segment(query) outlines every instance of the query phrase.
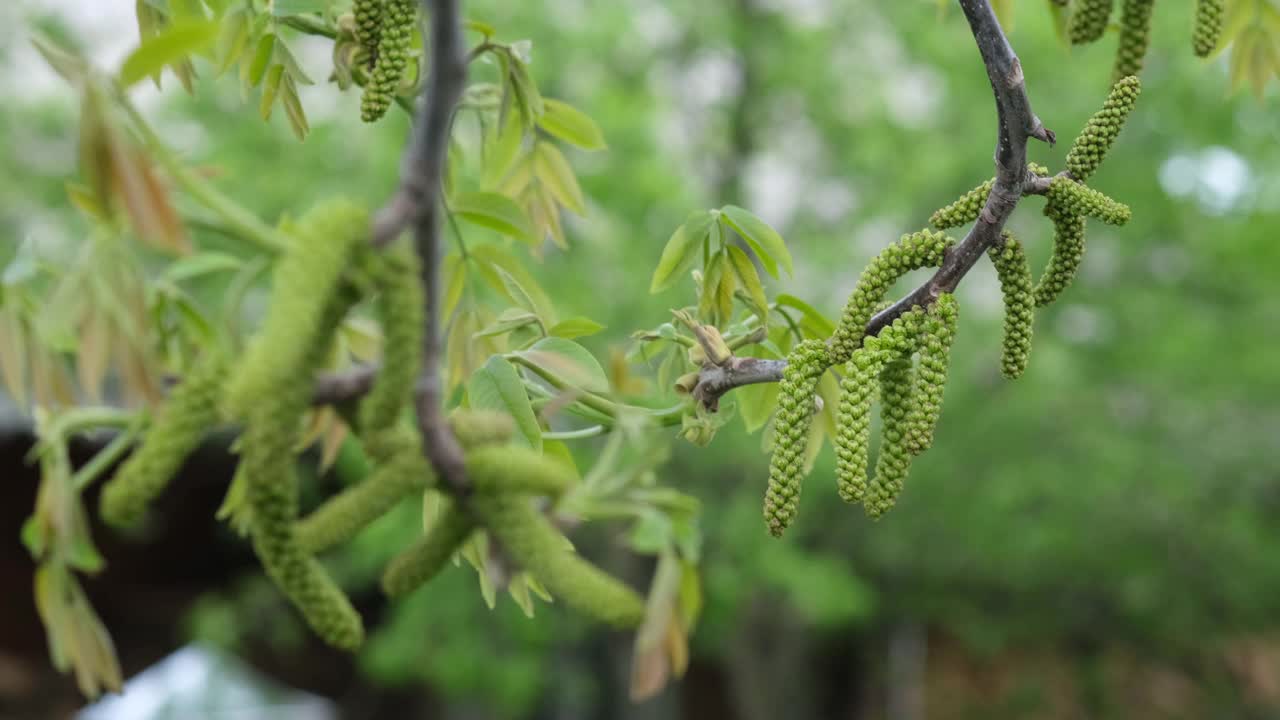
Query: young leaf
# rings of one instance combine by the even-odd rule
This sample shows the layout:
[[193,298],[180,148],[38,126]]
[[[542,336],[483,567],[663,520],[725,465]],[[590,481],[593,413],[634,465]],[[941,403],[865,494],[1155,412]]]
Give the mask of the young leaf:
[[814,307],[802,300],[790,294],[779,294],[776,298],[778,306],[792,308],[801,312],[803,317],[801,324],[807,338],[827,338],[835,331],[835,325]]
[[593,335],[605,329],[604,325],[585,317],[578,316],[561,321],[550,328],[548,332],[551,335],[568,339]]
[[525,326],[540,324],[537,316],[525,310],[518,308],[509,308],[501,313],[496,321],[474,335],[474,337],[489,337],[504,334]]
[[534,173],[541,183],[548,188],[561,205],[581,216],[585,214],[585,202],[573,170],[560,150],[550,143],[543,142],[537,144],[534,149]]
[[529,293],[513,275],[502,268],[497,268],[496,271],[501,281],[507,296],[520,307],[537,317],[537,304]]
[[500,356],[494,355],[472,377],[467,387],[470,408],[497,410],[509,413],[513,417],[522,437],[536,450],[542,451],[542,431],[518,373],[510,363]]
[[716,318],[720,302],[720,290],[725,269],[726,262],[724,252],[714,254],[705,268],[699,300],[698,311],[699,318],[704,322],[715,325],[717,324]]
[[650,292],[655,293],[667,288],[684,275],[699,258],[703,242],[707,236],[711,222],[711,213],[701,212],[692,216],[674,232],[664,247],[660,260],[651,281]]
[[730,204],[720,209],[722,221],[737,232],[753,249],[770,275],[778,277],[777,266],[781,265],[789,275],[793,274],[793,266],[792,259],[781,236],[769,225],[745,209]]
[[600,150],[606,147],[603,135],[598,125],[589,116],[565,102],[548,98],[544,100],[544,113],[538,122],[540,128],[555,137],[566,142],[585,150]]
[[516,280],[533,301],[537,308],[535,312],[547,324],[554,324],[556,318],[553,306],[549,298],[533,276],[523,264],[496,244],[485,244],[469,248],[470,256],[478,261],[477,266],[482,278],[497,291],[505,294],[507,290],[496,270],[503,269]]
[[285,75],[283,64],[273,64],[265,75],[263,84],[259,110],[260,117],[265,121],[270,119],[276,98]]
[[467,278],[466,264],[461,255],[456,252],[452,252],[445,257],[442,273],[444,287],[440,317],[446,322],[452,315],[461,299]]
[[167,65],[177,62],[213,44],[219,33],[219,23],[211,21],[191,21],[173,24],[158,34],[147,39],[125,59],[120,71],[120,83],[127,87],[157,73]]
[[760,319],[763,325],[767,325],[768,315],[768,300],[755,267],[751,260],[741,248],[731,245],[728,249],[729,258],[734,272],[751,301],[752,309]]
[[283,92],[281,101],[288,117],[291,129],[298,140],[304,141],[309,132],[309,125],[296,88],[295,77],[292,73],[286,73],[283,85]]
[[484,151],[481,185],[485,188],[490,189],[497,187],[513,168],[522,149],[524,134],[521,124],[513,118],[508,117],[504,120],[499,120],[488,134],[483,147]]
[[490,192],[464,192],[456,195],[450,199],[449,206],[454,213],[468,221],[531,244],[537,245],[534,229],[523,209],[507,196]]
[[592,354],[579,344],[561,337],[550,337],[540,340],[528,349],[518,353],[524,359],[561,377],[575,386],[590,391],[607,392],[609,388],[606,374],[603,368]]

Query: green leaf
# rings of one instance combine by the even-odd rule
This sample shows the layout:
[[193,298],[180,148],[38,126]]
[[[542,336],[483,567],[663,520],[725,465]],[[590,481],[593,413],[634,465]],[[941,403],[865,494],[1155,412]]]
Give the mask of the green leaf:
[[544,102],[544,113],[538,122],[540,128],[555,137],[566,142],[585,150],[599,150],[607,147],[602,132],[597,124],[589,116],[565,102],[547,98]]
[[271,5],[271,11],[274,16],[279,17],[312,13],[325,13],[329,8],[331,0],[275,0]]
[[280,64],[274,64],[267,72],[264,79],[259,107],[259,114],[264,121],[270,119],[277,94],[285,77],[284,66]]
[[712,217],[710,213],[703,211],[694,214],[674,232],[664,247],[660,260],[651,281],[650,292],[655,293],[667,288],[686,273],[699,257],[699,252],[710,228]]
[[473,335],[473,337],[488,337],[504,334],[521,327],[540,324],[537,316],[526,310],[518,308],[509,308],[499,315],[495,322]]
[[243,54],[251,35],[251,25],[248,11],[244,8],[239,8],[226,14],[222,21],[222,25],[215,49],[215,77],[225,74]]
[[507,296],[520,307],[537,317],[537,305],[529,293],[513,275],[501,268],[497,268],[496,270]]
[[578,388],[595,392],[608,392],[609,385],[606,373],[593,355],[582,346],[570,340],[559,337],[548,337],[539,341],[527,350],[520,351],[519,355],[531,363],[556,374]]
[[760,319],[762,324],[767,325],[768,317],[768,300],[755,267],[745,252],[741,248],[731,245],[728,249],[729,260],[734,272],[751,301],[752,309]]
[[829,337],[835,331],[835,325],[814,307],[802,300],[790,294],[779,294],[776,298],[777,304],[782,307],[789,307],[801,312],[803,316],[802,329],[806,330],[806,337],[819,338]]
[[554,324],[556,320],[555,310],[546,292],[524,265],[509,253],[497,245],[477,245],[469,249],[470,256],[476,259],[480,275],[493,289],[505,294],[507,289],[498,273],[498,269],[506,270],[512,277],[519,281],[521,286],[538,307],[536,313],[546,324]]
[[568,339],[593,335],[605,329],[604,325],[585,317],[578,316],[561,321],[550,328],[548,332],[551,335]]
[[273,55],[276,38],[274,32],[268,32],[260,38],[254,50],[251,60],[245,67],[245,83],[249,88],[257,87],[262,81]]
[[581,216],[585,214],[585,201],[573,170],[560,150],[550,143],[542,142],[534,146],[534,172],[539,181],[550,190],[552,194],[561,205]]
[[540,452],[542,445],[541,429],[519,375],[514,367],[500,355],[494,355],[473,375],[467,386],[468,400],[471,408],[495,410],[509,413],[527,444]]
[[167,65],[177,62],[213,44],[219,35],[219,23],[211,21],[191,21],[173,24],[157,35],[146,40],[125,59],[120,71],[120,84],[128,87],[158,72]]
[[705,268],[698,308],[698,314],[701,321],[713,325],[717,324],[717,316],[720,305],[720,291],[726,263],[723,252],[714,254]]
[[779,383],[760,383],[741,387],[735,390],[739,411],[747,431],[753,433],[763,427],[776,407],[779,390]]
[[537,238],[531,222],[523,209],[507,196],[490,192],[463,192],[455,195],[450,201],[450,209],[457,215],[470,222],[531,244],[537,244]]
[[466,283],[466,263],[458,252],[452,252],[444,258],[442,274],[444,287],[440,317],[446,322],[451,318],[461,299]]
[[753,249],[771,276],[778,277],[777,266],[781,265],[789,275],[793,274],[793,265],[791,256],[781,236],[771,227],[753,214],[743,208],[727,204],[721,210],[721,219],[739,234]]
[[225,253],[209,251],[202,251],[179,259],[168,266],[163,273],[162,277],[172,282],[177,282],[213,273],[234,271],[239,269],[244,263],[238,258]]
[[285,109],[290,125],[291,130],[299,141],[304,141],[309,132],[309,125],[297,91],[294,74],[286,73],[284,80],[281,101]]
[[510,172],[521,152],[523,146],[524,132],[520,122],[512,117],[507,117],[504,123],[501,119],[488,134],[485,141],[481,185],[486,188],[496,188]]

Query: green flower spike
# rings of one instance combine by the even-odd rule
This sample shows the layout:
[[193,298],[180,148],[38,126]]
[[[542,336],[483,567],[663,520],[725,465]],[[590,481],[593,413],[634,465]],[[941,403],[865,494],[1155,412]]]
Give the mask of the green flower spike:
[[781,382],[774,427],[774,448],[770,463],[769,480],[764,502],[764,515],[770,531],[774,536],[780,536],[796,515],[801,487],[805,452],[814,410],[814,398],[818,382],[830,364],[825,344],[817,340],[805,340],[793,348],[788,357],[788,364]]
[[1139,75],[1142,69],[1150,38],[1150,27],[1154,0],[1124,0],[1121,18],[1121,29],[1112,81],[1114,83],[1126,77]]
[[913,455],[919,455],[931,447],[935,428],[941,413],[943,394],[948,372],[951,348],[955,337],[958,318],[958,304],[953,294],[943,293],[924,316],[918,342],[919,366],[915,374],[915,386],[912,407],[907,420],[907,450]]
[[384,17],[371,76],[365,87],[361,103],[361,119],[366,122],[375,122],[386,113],[397,94],[409,60],[409,48],[414,29],[418,4],[415,0],[385,0]]
[[120,468],[105,486],[100,500],[102,517],[112,526],[131,526],[141,518],[150,502],[162,492],[190,454],[219,420],[219,404],[228,367],[221,356],[211,353],[202,359],[170,394],[141,445]]
[[1197,0],[1193,34],[1193,50],[1198,57],[1207,57],[1217,48],[1223,24],[1224,4],[1223,0]]
[[1087,44],[1095,41],[1101,37],[1105,30],[1113,8],[1113,0],[1079,0],[1071,15],[1068,28],[1070,40],[1073,45]]
[[1083,182],[1097,170],[1134,107],[1141,90],[1140,80],[1135,76],[1126,76],[1114,85],[1102,109],[1092,116],[1073,144],[1066,158],[1066,167],[1076,180]]
[[1005,305],[1005,315],[1001,365],[1002,375],[1008,379],[1016,379],[1024,372],[1028,362],[1031,345],[1035,302],[1029,265],[1021,245],[1009,232],[1004,231],[1002,246],[992,248],[987,252],[996,269]]

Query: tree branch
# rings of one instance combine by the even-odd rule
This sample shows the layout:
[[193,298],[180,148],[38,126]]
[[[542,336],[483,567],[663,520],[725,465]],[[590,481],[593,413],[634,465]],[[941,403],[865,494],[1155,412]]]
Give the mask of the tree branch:
[[[983,60],[996,101],[998,132],[995,156],[996,180],[978,219],[963,240],[948,252],[942,265],[929,280],[870,320],[866,329],[866,336],[875,336],[905,312],[917,306],[928,306],[942,294],[952,292],[985,252],[999,242],[1006,221],[1027,188],[1042,194],[1039,181],[1026,169],[1026,144],[1032,138],[1053,144],[1057,137],[1044,126],[1031,108],[1020,63],[1008,41],[988,0],[959,0]],[[709,410],[715,408],[721,395],[741,385],[781,380],[787,361],[748,362],[746,371],[736,371],[726,367],[704,367],[693,393]],[[734,358],[738,361],[752,360],[748,358]]]
[[422,11],[430,17],[430,73],[421,105],[402,164],[400,185],[396,193],[374,219],[372,243],[382,247],[408,229],[412,229],[422,268],[422,281],[426,299],[426,323],[421,374],[415,390],[415,404],[426,456],[445,483],[457,493],[464,494],[468,488],[462,451],[444,420],[441,404],[441,385],[439,375],[441,351],[438,274],[440,249],[440,198],[443,172],[447,157],[452,116],[464,88],[468,66],[462,33],[459,0],[422,0]]

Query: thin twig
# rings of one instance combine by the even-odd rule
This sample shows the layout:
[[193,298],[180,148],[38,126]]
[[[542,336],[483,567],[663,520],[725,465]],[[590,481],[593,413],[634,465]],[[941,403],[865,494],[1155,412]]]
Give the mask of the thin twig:
[[426,456],[444,482],[458,494],[465,494],[469,486],[465,475],[462,451],[444,419],[441,404],[440,360],[441,356],[439,285],[440,243],[440,202],[442,179],[449,146],[450,119],[463,91],[466,78],[466,52],[463,44],[459,0],[422,0],[422,9],[430,18],[430,70],[421,105],[402,164],[400,185],[394,196],[375,217],[372,241],[375,246],[385,246],[406,230],[412,230],[422,266],[422,281],[426,299],[426,323],[421,374],[415,390],[415,403]]

